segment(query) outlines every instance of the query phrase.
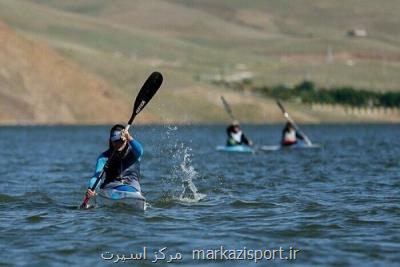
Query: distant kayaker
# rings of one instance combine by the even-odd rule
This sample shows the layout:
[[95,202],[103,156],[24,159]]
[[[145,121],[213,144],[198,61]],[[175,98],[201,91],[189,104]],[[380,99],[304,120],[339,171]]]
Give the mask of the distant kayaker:
[[227,146],[243,145],[252,146],[252,141],[247,138],[243,133],[240,128],[239,122],[235,120],[234,120],[231,125],[228,126],[227,131],[228,138],[227,142]]
[[287,122],[283,130],[282,135],[281,145],[284,146],[290,146],[296,144],[298,139],[302,140],[306,140],[305,139],[302,135],[298,133],[292,123],[288,122]]
[[[140,143],[131,136],[128,131],[126,131],[123,125],[117,124],[112,127],[110,131],[109,145],[109,149],[103,153],[98,157],[94,177],[89,180],[89,188],[93,185],[100,174],[108,158],[112,158],[105,168],[105,178],[99,188],[103,188],[114,187],[120,185],[129,185],[141,192],[139,181],[140,179],[140,159],[143,153],[143,149]],[[86,195],[90,198],[94,196],[95,192],[88,188]],[[114,155],[111,157],[111,156],[115,150]]]

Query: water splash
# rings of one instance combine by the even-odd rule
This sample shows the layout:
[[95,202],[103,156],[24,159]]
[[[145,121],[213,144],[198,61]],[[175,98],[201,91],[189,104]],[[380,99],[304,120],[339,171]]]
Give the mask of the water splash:
[[173,188],[169,189],[173,191],[173,199],[183,203],[194,203],[198,202],[206,197],[206,195],[199,193],[193,181],[197,179],[199,175],[192,165],[192,150],[190,147],[179,141],[178,135],[178,126],[166,125],[166,131],[164,137],[164,147],[161,149],[171,155],[170,159],[172,164],[171,175],[163,180],[169,186],[173,185]]
[[206,197],[206,195],[199,193],[194,183],[193,184],[193,179],[195,179],[199,176],[197,172],[191,164],[192,160],[191,159],[192,154],[191,153],[191,148],[187,147],[183,149],[183,160],[180,165],[180,169],[182,176],[181,175],[182,182],[182,186],[183,190],[179,197],[179,201],[183,202],[187,202],[191,203],[198,202]]

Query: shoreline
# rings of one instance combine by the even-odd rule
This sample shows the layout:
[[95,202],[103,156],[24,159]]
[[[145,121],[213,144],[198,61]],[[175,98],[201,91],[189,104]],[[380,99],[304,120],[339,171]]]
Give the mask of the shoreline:
[[[100,124],[92,123],[65,123],[33,124],[6,124],[0,123],[0,128],[27,127],[25,128],[32,127],[108,127],[111,125],[118,123],[119,122],[114,122],[110,123],[104,123]],[[303,126],[331,125],[335,126],[336,125],[395,125],[400,124],[400,121],[338,121],[316,122],[303,122],[299,121],[297,123]],[[155,127],[173,125],[182,127],[203,126],[215,126],[228,125],[229,121],[225,122],[214,122],[208,123],[204,122],[198,123],[190,123],[170,122],[162,123],[164,122],[154,123],[138,123],[134,125],[144,127]],[[281,122],[268,122],[264,123],[254,122],[247,122],[241,123],[241,125],[252,126],[275,126],[285,124],[285,120]]]

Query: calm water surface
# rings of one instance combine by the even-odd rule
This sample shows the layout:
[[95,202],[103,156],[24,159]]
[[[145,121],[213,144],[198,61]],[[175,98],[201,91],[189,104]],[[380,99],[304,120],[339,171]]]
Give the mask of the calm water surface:
[[[107,146],[108,126],[88,127],[0,127],[0,266],[92,266],[113,265],[118,256],[142,252],[146,246],[147,260],[119,260],[119,265],[152,266],[192,266],[198,264],[204,266],[259,266],[276,265],[313,266],[399,266],[400,252],[400,125],[338,125],[304,126],[312,141],[325,145],[322,149],[308,150],[265,152],[259,151],[253,155],[226,154],[215,151],[215,146],[225,142],[225,126],[175,127],[171,126],[139,126],[132,130],[135,137],[142,142],[145,152],[142,162],[142,188],[150,206],[146,212],[138,212],[123,207],[111,208],[98,206],[88,210],[77,209],[82,200],[88,178],[92,175],[96,158]],[[222,247],[233,250],[251,249],[266,251],[265,258],[256,263],[252,260],[192,260],[193,249],[213,250]],[[245,131],[258,145],[275,145],[279,139],[281,126],[244,126]],[[274,260],[267,260],[270,251],[281,247],[289,254],[290,247],[298,250],[296,260],[279,260],[279,252]],[[188,181],[192,189],[198,188],[192,198],[183,195],[183,181]],[[161,249],[167,258],[154,264],[155,252],[161,258]],[[166,263],[177,253],[182,253],[182,259]],[[105,257],[114,256],[112,260],[101,259],[102,252]]]

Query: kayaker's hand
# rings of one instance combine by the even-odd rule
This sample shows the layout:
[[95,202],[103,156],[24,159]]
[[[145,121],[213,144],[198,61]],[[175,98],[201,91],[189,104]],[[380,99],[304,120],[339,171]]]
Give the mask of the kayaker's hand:
[[249,146],[253,146],[253,143],[250,139],[249,142]]
[[125,140],[129,141],[132,141],[133,139],[133,138],[130,134],[129,132],[124,129],[124,130],[121,131],[121,136],[122,140],[127,141]]
[[86,197],[90,198],[89,199],[95,196],[96,192],[95,194],[95,190],[92,190],[89,188],[86,193]]

